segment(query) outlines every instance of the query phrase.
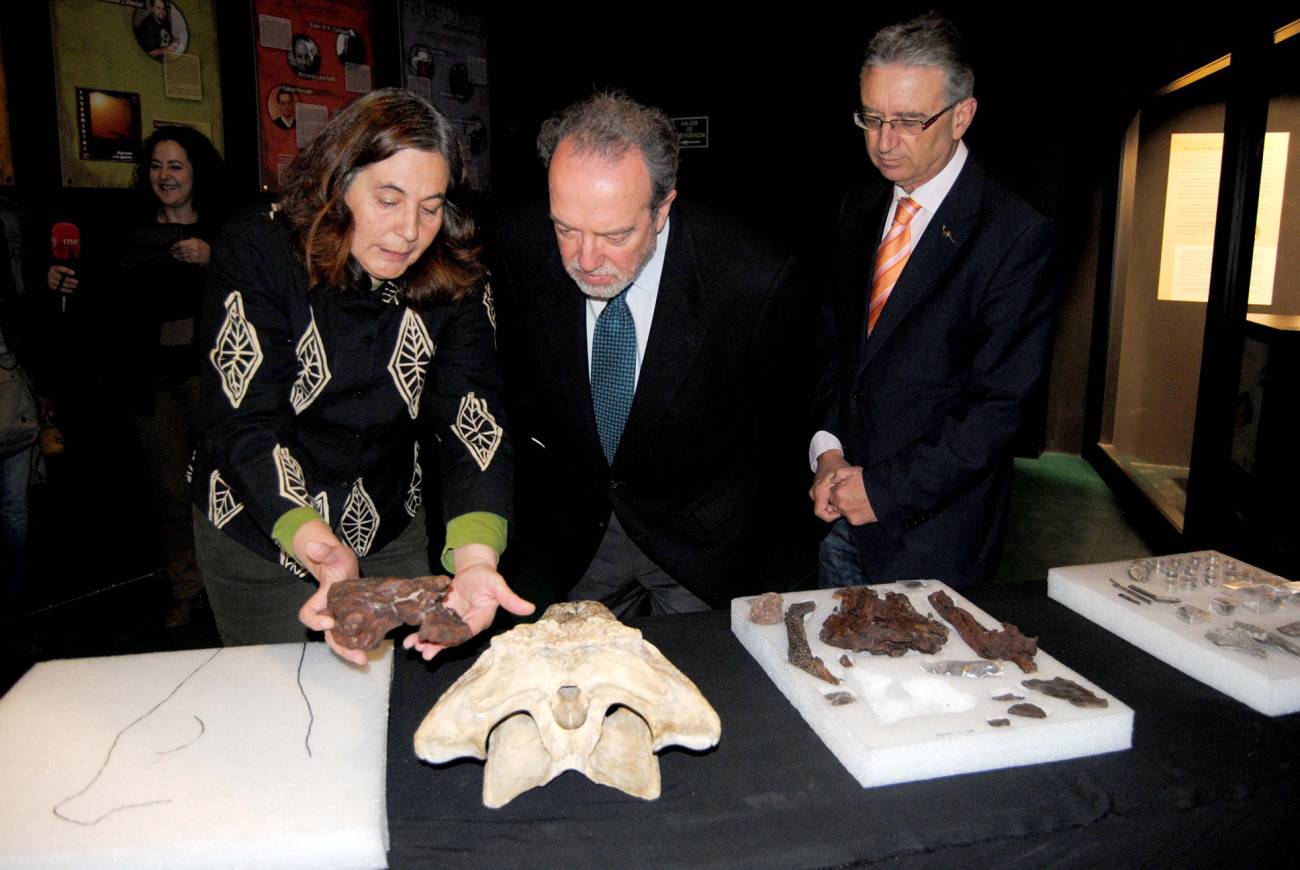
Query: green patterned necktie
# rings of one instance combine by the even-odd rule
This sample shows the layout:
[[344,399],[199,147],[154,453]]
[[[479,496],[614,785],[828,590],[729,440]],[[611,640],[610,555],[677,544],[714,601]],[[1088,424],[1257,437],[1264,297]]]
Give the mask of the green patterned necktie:
[[624,429],[633,398],[635,381],[636,338],[634,321],[626,303],[626,290],[608,302],[595,324],[592,347],[591,390],[598,432],[605,457],[611,466]]

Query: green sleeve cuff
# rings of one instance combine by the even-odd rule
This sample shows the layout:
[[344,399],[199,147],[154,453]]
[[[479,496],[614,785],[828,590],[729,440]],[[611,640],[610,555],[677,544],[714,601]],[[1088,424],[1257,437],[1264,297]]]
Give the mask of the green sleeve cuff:
[[446,542],[440,560],[444,569],[449,573],[454,572],[454,560],[452,552],[455,548],[467,544],[485,544],[493,548],[500,557],[506,546],[508,525],[505,517],[489,512],[471,512],[453,518],[447,523]]
[[303,525],[312,520],[324,520],[314,508],[308,507],[296,507],[281,515],[274,525],[271,535],[284,553],[293,556],[293,548],[292,543],[295,534]]

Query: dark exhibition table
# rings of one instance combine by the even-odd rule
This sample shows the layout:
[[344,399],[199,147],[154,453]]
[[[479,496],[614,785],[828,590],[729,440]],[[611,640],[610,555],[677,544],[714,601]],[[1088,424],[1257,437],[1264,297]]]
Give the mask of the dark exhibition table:
[[672,749],[661,753],[662,797],[648,803],[569,772],[493,811],[481,804],[483,763],[471,760],[433,767],[415,758],[411,738],[427,710],[482,649],[481,645],[427,664],[398,651],[390,710],[388,758],[388,810],[392,867],[754,867],[791,868],[862,865],[967,867],[1288,865],[1300,811],[1296,803],[1300,716],[1268,717],[1202,685],[1045,597],[1045,584],[992,588],[967,596],[985,611],[1039,637],[1044,650],[1135,709],[1132,749],[1079,759],[868,789],[860,788],[730,633],[727,612],[645,618],[633,624],[697,685],[722,717],[722,743],[706,754]]

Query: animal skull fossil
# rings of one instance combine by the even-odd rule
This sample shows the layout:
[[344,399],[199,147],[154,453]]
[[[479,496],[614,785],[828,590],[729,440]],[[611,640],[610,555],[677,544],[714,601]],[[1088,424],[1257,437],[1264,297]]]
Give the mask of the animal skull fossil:
[[659,767],[654,752],[672,744],[700,751],[715,746],[720,737],[720,719],[696,686],[635,630],[619,622],[605,606],[595,601],[553,604],[538,622],[519,626],[493,639],[488,650],[445,692],[424,719],[413,738],[417,757],[437,763],[464,757],[486,758],[482,801],[488,807],[501,807],[526,790],[545,784],[565,770],[578,770],[590,779],[647,800],[660,795]]

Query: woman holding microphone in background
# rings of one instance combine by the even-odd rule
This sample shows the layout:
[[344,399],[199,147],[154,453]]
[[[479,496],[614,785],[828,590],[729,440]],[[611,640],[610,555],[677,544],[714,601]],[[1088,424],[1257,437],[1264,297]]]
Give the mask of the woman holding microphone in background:
[[[135,214],[120,237],[99,249],[114,254],[115,266],[96,271],[111,292],[99,294],[85,320],[108,368],[95,376],[111,378],[104,386],[120,409],[131,414],[142,451],[157,516],[156,529],[172,594],[163,623],[169,628],[186,624],[204,584],[195,560],[186,472],[193,450],[199,386],[199,357],[193,339],[215,231],[223,216],[224,171],[220,156],[206,136],[189,127],[167,126],[157,129],[144,143],[137,163],[134,187]],[[80,283],[77,269],[55,263],[46,273],[51,290],[71,295]]]

